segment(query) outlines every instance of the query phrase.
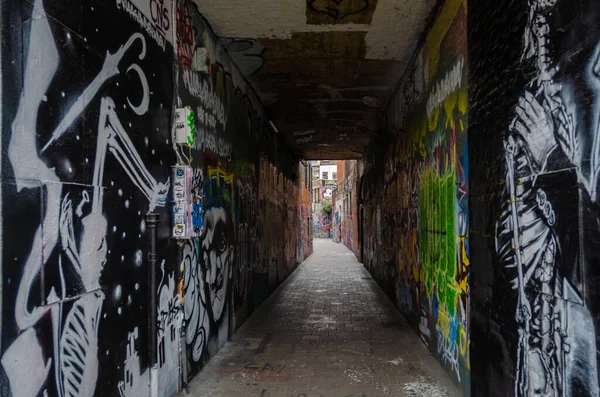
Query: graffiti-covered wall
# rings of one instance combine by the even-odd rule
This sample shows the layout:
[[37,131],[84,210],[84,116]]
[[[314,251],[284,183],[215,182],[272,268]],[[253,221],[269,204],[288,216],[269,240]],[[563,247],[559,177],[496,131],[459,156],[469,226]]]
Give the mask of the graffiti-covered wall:
[[360,237],[363,263],[411,322],[423,341],[442,364],[465,395],[469,395],[470,383],[469,349],[470,337],[469,304],[468,168],[467,143],[467,67],[466,26],[467,6],[464,0],[447,0],[441,6],[426,35],[425,40],[402,80],[380,124],[380,137],[375,139],[362,161],[363,168],[359,194],[362,205],[357,210],[362,233]]
[[600,159],[599,104],[600,66],[600,8],[597,2],[584,0],[524,1],[484,1],[469,3],[470,138],[472,234],[471,247],[474,280],[472,294],[473,326],[472,364],[473,393],[478,396],[598,396],[598,336],[600,324],[599,252],[600,218],[598,203],[598,179]]
[[298,262],[300,263],[310,256],[313,251],[312,240],[313,242],[312,221],[312,210],[311,212],[312,200],[311,194],[312,182],[311,167],[309,163],[308,164],[300,163],[299,167],[300,171],[301,191],[300,217],[298,247]]
[[176,98],[177,108],[191,108],[189,125],[193,125],[187,145],[176,146],[178,162],[193,167],[192,191],[195,198],[193,224],[195,237],[184,243],[182,264],[184,285],[185,341],[188,373],[192,375],[201,369],[260,303],[312,252],[309,171],[289,150],[278,136],[266,127],[262,106],[191,1],[179,1],[176,10],[177,27]]
[[343,201],[339,195],[339,190],[335,189],[332,196],[332,204],[331,227],[331,237],[333,242],[340,243],[341,241],[341,235],[342,217],[341,217]]
[[324,211],[324,207],[323,203],[313,203],[313,211],[312,215],[313,229],[313,234],[314,238],[325,239],[331,238],[332,218],[331,214]]
[[[312,251],[307,170],[281,141],[265,127],[262,110],[195,11],[188,3],[165,0],[66,1],[30,0],[0,2],[2,46],[1,144],[2,262],[0,274],[0,395],[17,397],[118,396],[176,396],[187,374],[195,373],[241,323]],[[180,187],[172,169],[175,164],[191,165],[192,225],[195,237],[180,245],[171,235],[179,214],[174,203]],[[187,106],[192,110],[186,148],[173,140],[176,109]],[[151,280],[150,259],[156,259],[156,277]],[[157,229],[146,213],[159,215]],[[155,256],[149,249],[155,240]]]
[[151,210],[167,220],[170,168],[175,158],[170,145],[170,124],[173,94],[171,61],[173,55],[170,1],[155,2],[126,0],[73,2],[36,0],[20,2],[2,2],[2,251],[2,288],[0,396],[146,396],[149,390],[149,315],[158,317],[157,345],[165,347],[158,360],[159,393],[168,397],[178,392],[179,379],[178,326],[182,315],[176,293],[176,262],[167,221],[160,224],[158,242],[157,308],[149,308],[147,253],[149,229],[144,216]]
[[[341,203],[339,211],[340,225],[340,238],[342,243],[351,250],[353,251],[357,258],[361,258],[358,223],[360,212],[358,201],[359,197],[359,187],[360,179],[359,162],[356,160],[345,160],[343,166],[344,171],[338,181],[338,199]],[[360,163],[361,167],[364,164]]]

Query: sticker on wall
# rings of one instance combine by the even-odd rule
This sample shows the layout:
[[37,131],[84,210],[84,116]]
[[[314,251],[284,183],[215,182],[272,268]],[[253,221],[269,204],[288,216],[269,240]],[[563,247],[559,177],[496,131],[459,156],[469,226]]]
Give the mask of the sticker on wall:
[[184,166],[176,166],[173,170],[173,194],[172,217],[172,237],[185,239],[193,236],[192,219],[191,192],[192,168]]

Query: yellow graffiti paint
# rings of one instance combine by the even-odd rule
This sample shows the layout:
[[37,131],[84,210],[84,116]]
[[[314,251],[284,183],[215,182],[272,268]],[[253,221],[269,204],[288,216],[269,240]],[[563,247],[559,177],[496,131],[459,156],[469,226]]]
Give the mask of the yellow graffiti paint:
[[438,329],[442,331],[444,336],[448,338],[450,337],[451,327],[451,320],[449,312],[447,311],[445,307],[440,306],[438,313],[437,323]]
[[470,266],[470,262],[466,248],[466,236],[460,236],[459,239],[459,250],[460,248],[459,257],[459,262],[460,271],[457,279],[457,283],[462,292],[466,294],[468,291],[468,270]]
[[451,130],[454,126],[454,121],[453,112],[457,105],[458,101],[458,89],[448,95],[444,100],[443,105],[444,110],[446,115],[446,121],[445,128],[450,128]]
[[438,126],[440,114],[441,110],[440,107],[435,107],[432,112],[430,116],[429,118],[428,116],[428,130],[429,132],[434,131]]
[[468,339],[466,330],[461,326],[459,325],[460,330],[459,331],[459,344],[460,352],[461,356],[466,357],[468,363],[468,351],[469,343],[470,343]]
[[234,173],[229,173],[217,166],[209,166],[207,175],[210,180],[215,180],[219,188],[223,182],[227,186],[230,191],[231,197],[223,197],[227,200],[232,203],[234,202],[235,193],[234,182]]
[[457,100],[458,109],[461,115],[465,115],[467,114],[468,106],[468,93],[467,89],[464,88],[460,88],[458,92],[458,102]]
[[446,0],[440,10],[435,23],[427,34],[427,50],[428,72],[428,82],[430,82],[434,79],[438,72],[440,53],[440,46],[461,6],[466,14],[467,12],[467,0]]

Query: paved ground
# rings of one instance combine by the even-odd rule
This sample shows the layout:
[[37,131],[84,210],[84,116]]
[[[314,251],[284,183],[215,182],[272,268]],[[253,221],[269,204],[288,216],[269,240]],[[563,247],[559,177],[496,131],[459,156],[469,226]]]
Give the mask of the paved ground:
[[423,345],[418,337],[379,288],[353,254],[342,245],[328,240],[314,240],[315,252],[255,313],[190,384],[189,394],[193,396],[322,397],[370,397],[377,396],[442,397],[459,395],[444,371]]

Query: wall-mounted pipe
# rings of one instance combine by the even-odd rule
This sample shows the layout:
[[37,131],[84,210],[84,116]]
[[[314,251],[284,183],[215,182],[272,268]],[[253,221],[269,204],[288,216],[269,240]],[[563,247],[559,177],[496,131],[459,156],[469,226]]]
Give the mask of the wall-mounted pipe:
[[157,247],[159,218],[159,214],[151,212],[146,214],[146,225],[148,232],[148,270],[149,276],[148,285],[150,302],[148,311],[149,339],[148,358],[150,365],[150,383],[151,391],[150,395],[153,397],[157,395],[158,391],[158,376],[157,342],[157,270],[156,268],[158,260]]

